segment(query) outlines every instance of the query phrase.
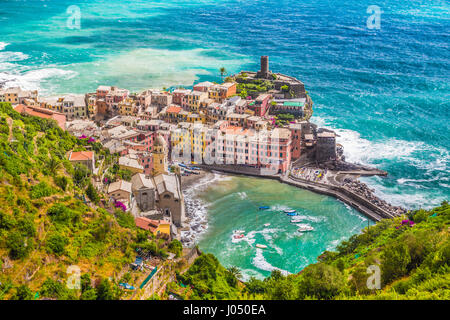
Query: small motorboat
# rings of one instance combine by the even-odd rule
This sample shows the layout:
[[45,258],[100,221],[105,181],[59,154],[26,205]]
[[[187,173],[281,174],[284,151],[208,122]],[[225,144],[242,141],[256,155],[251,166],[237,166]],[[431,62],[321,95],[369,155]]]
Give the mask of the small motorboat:
[[288,214],[289,213],[296,213],[296,210],[290,209],[288,210],[284,210],[283,209],[284,213]]
[[270,226],[270,223],[267,223],[263,225],[266,227]]
[[268,247],[265,245],[259,244],[254,245],[258,248],[265,249]]
[[236,234],[232,237],[235,239],[242,239],[244,236],[244,234]]
[[314,229],[314,228],[308,225],[300,224],[296,226],[299,226],[299,229],[296,231],[301,232],[313,231]]
[[244,230],[234,230],[234,234],[241,234],[245,232]]
[[298,223],[302,222],[302,220],[304,219],[300,218],[296,217],[298,218],[291,218],[291,223]]
[[297,216],[297,213],[295,212],[291,212],[286,214],[289,216]]
[[270,208],[269,206],[261,206],[260,205],[259,210],[266,210]]

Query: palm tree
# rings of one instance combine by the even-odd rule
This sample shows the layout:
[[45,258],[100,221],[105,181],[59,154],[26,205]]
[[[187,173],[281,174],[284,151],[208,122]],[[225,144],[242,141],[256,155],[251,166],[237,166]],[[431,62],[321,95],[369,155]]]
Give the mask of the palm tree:
[[220,72],[222,83],[223,81],[224,74],[225,76],[227,72],[225,68],[223,67],[222,66],[219,70]]
[[55,175],[56,171],[60,168],[61,164],[58,160],[52,157],[46,162],[46,165],[49,171],[52,175]]
[[238,279],[241,278],[242,274],[240,269],[238,267],[234,266],[230,266],[227,270],[227,271]]

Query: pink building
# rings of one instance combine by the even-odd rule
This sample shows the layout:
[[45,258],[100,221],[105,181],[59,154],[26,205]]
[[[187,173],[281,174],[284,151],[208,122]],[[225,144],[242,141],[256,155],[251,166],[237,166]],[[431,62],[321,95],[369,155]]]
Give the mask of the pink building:
[[257,97],[253,103],[249,104],[249,109],[253,110],[254,111],[256,116],[264,116],[267,112],[269,108],[269,101],[271,100],[272,96],[269,94],[262,94]]
[[180,105],[182,104],[182,101],[183,97],[191,92],[191,90],[185,89],[177,89],[172,92],[173,99],[172,97],[172,103]]

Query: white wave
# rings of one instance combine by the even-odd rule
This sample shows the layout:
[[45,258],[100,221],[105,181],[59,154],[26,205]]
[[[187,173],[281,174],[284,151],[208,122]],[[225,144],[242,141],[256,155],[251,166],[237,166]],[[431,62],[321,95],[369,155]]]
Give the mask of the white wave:
[[207,211],[207,204],[198,197],[199,192],[204,190],[214,183],[228,179],[229,177],[219,173],[215,173],[211,176],[209,173],[204,177],[184,190],[183,193],[185,201],[186,213],[190,220],[190,226],[189,230],[183,231],[181,233],[181,239],[186,246],[189,246],[197,242],[199,238],[208,228]]
[[0,52],[0,62],[16,62],[26,60],[30,57],[29,56],[21,52],[17,52],[3,51],[5,52]]
[[253,269],[243,269],[241,270],[242,278],[241,280],[245,282],[249,281],[251,277],[254,277],[258,279],[262,280],[266,277],[264,275],[257,271]]
[[262,249],[257,248],[256,250],[256,254],[253,260],[252,264],[257,268],[261,270],[272,272],[272,271],[276,270],[280,271],[283,275],[288,275],[291,273],[287,271],[271,265],[268,261],[264,258]]
[[247,198],[247,196],[246,192],[238,192],[238,196],[239,196],[241,200],[243,200]]
[[[73,71],[68,70],[64,70],[56,68],[45,68],[41,69],[29,71],[22,74],[12,74],[4,72],[0,72],[0,83],[3,83],[5,87],[20,87],[25,90],[36,90],[40,89],[41,82],[54,78],[68,80],[73,78],[79,74]],[[45,90],[41,90],[41,92],[45,92]]]

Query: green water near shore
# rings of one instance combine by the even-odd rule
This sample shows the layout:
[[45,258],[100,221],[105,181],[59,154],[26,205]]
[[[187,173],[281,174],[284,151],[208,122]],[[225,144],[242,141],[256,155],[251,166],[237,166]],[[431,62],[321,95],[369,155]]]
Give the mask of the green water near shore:
[[[227,267],[233,265],[237,266],[241,269],[245,279],[254,276],[261,278],[268,276],[272,270],[277,269],[291,273],[296,273],[300,271],[306,266],[317,261],[317,257],[325,250],[332,250],[342,241],[359,232],[368,225],[369,220],[352,208],[330,197],[313,193],[309,191],[300,189],[272,180],[235,176],[228,179],[216,181],[196,195],[207,205],[208,221],[208,229],[199,240],[198,244],[201,250],[216,255],[222,264]],[[290,223],[291,217],[287,216],[282,210],[295,209],[303,219],[302,223],[313,227],[315,231],[299,233],[297,225]],[[246,238],[238,240],[233,240],[233,230],[244,230]],[[256,243],[267,245],[268,249],[259,249],[255,247]],[[259,206],[270,206],[268,210],[259,210]],[[269,222],[271,226],[263,226]]]

